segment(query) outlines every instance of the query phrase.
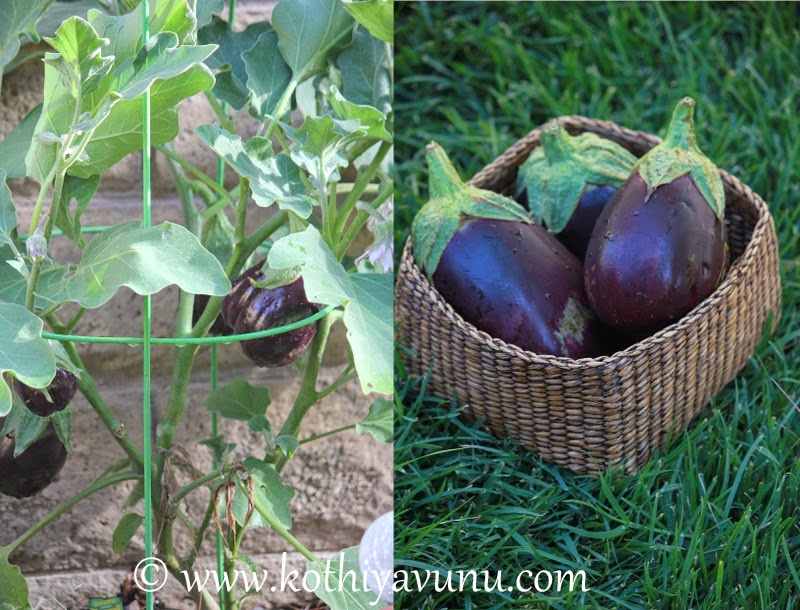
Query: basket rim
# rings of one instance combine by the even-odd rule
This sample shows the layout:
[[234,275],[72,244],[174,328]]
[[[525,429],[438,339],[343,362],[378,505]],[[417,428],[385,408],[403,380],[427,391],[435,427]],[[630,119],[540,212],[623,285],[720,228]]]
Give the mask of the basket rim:
[[[749,240],[741,254],[729,268],[724,279],[709,296],[681,318],[653,334],[614,354],[580,359],[531,352],[492,336],[463,319],[439,293],[423,272],[414,259],[410,235],[406,240],[403,252],[400,272],[404,264],[410,264],[430,289],[443,313],[470,335],[479,339],[491,349],[512,354],[529,364],[549,365],[564,369],[612,367],[640,357],[658,348],[659,344],[670,340],[699,322],[710,310],[727,297],[734,287],[746,278],[754,265],[759,245],[773,226],[773,221],[766,202],[746,184],[724,170],[719,170],[726,194],[732,190],[741,192],[742,198],[757,212],[758,217]],[[531,150],[536,147],[544,124],[530,131],[469,180],[470,185],[479,181],[484,177],[509,165],[509,161],[519,156],[525,150]],[[625,128],[612,122],[589,118],[578,115],[557,117],[573,134],[592,130],[582,128],[582,124],[588,123],[619,130],[628,138],[640,138],[654,146],[662,140],[654,135]]]

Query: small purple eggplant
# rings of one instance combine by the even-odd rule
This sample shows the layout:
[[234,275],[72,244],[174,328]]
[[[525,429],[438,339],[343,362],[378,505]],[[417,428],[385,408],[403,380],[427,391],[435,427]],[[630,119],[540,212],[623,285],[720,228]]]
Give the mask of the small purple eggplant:
[[[0,493],[16,498],[25,498],[38,494],[55,480],[66,462],[67,451],[52,425],[48,425],[41,436],[17,456],[14,455],[15,441],[13,436],[0,436]],[[4,420],[0,417],[0,429],[2,429]]]
[[469,323],[495,337],[531,352],[576,358],[594,356],[600,352],[599,329],[584,293],[582,263],[541,226],[532,223],[525,210],[512,200],[495,193],[469,186],[462,181],[444,151],[435,143],[428,146],[427,157],[430,173],[430,199],[417,216],[412,227],[412,243],[416,260],[445,300]]
[[[306,298],[302,277],[297,277],[282,285],[268,288],[257,287],[254,282],[264,282],[263,263],[259,263],[249,269],[234,281],[232,291],[222,300],[221,313],[224,323],[237,334],[261,331],[282,326],[302,320],[318,312],[320,308]],[[277,367],[287,365],[301,357],[311,344],[317,332],[317,324],[310,324],[300,328],[276,335],[242,341],[241,346],[244,353],[260,367]]]
[[57,367],[55,376],[46,389],[46,393],[41,389],[32,388],[15,379],[15,391],[30,411],[41,417],[46,417],[65,409],[73,399],[77,391],[77,380],[74,374],[63,369]]
[[586,254],[585,267],[586,290],[593,308],[602,322],[615,329],[632,333],[652,333],[682,317],[712,293],[724,276],[729,257],[724,224],[725,195],[718,168],[698,149],[693,122],[694,99],[684,98],[676,107],[665,139],[638,162],[631,175],[606,206],[597,223]]
[[546,125],[541,134],[541,145],[533,150],[519,171],[517,186],[517,199],[525,202],[535,221],[543,224],[579,259],[583,260],[594,226],[602,210],[621,184],[628,178],[637,158],[617,143],[588,132],[573,137],[555,120]]

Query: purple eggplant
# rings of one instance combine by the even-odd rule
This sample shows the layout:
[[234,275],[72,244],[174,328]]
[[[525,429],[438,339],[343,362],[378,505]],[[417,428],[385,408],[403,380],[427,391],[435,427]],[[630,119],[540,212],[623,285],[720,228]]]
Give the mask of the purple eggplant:
[[57,367],[55,376],[46,389],[47,393],[40,389],[32,388],[15,379],[15,391],[30,411],[41,417],[46,417],[65,409],[73,399],[77,391],[77,380],[74,374],[63,369]]
[[[237,334],[261,331],[282,326],[305,319],[318,312],[319,304],[310,303],[306,297],[302,277],[298,277],[285,284],[272,288],[261,288],[253,284],[265,280],[262,262],[249,269],[233,282],[232,291],[222,300],[221,313],[224,323]],[[241,346],[244,353],[259,366],[268,367],[285,366],[301,357],[311,344],[317,332],[317,324],[309,324],[297,329],[272,336],[242,341]]]
[[434,143],[428,147],[427,157],[430,170],[430,200],[417,215],[412,228],[412,244],[416,259],[442,297],[469,323],[495,337],[534,353],[580,358],[597,355],[601,350],[598,326],[585,297],[582,263],[541,226],[532,223],[525,210],[512,200],[492,192],[472,187],[462,182],[442,148]]
[[590,133],[572,136],[555,120],[545,126],[541,134],[541,145],[533,150],[518,172],[517,197],[530,210],[534,220],[542,224],[582,261],[595,224],[605,206],[621,184],[628,178],[637,158],[617,143]]
[[693,122],[694,100],[686,98],[677,105],[665,141],[653,149],[638,162],[632,174],[617,192],[601,214],[590,241],[585,260],[585,284],[591,305],[602,322],[615,329],[632,333],[652,333],[682,317],[712,293],[724,276],[729,257],[724,224],[724,192],[718,169],[697,147]]
[[[38,494],[55,480],[66,462],[67,451],[52,425],[48,425],[43,434],[20,454],[14,457],[15,439],[11,436],[0,437],[0,493],[16,498],[25,498]],[[0,430],[5,421],[0,418]]]

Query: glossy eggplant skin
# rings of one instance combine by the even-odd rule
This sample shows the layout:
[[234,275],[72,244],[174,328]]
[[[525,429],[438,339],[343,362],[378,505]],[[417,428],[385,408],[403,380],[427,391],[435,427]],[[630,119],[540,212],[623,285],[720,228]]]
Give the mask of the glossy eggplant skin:
[[596,186],[590,185],[584,191],[576,208],[566,226],[556,237],[563,244],[579,259],[583,261],[596,223],[605,207],[618,189],[612,186]]
[[[52,425],[48,425],[41,437],[19,455],[14,458],[14,437],[6,436],[0,438],[0,493],[16,498],[26,498],[38,494],[55,480],[66,462],[67,452]],[[0,429],[4,422],[0,419]]]
[[15,390],[29,410],[40,417],[46,417],[65,409],[73,399],[77,391],[77,380],[74,374],[57,367],[54,379],[47,387],[52,403],[42,390],[30,387],[15,379]]
[[473,219],[465,223],[447,245],[432,278],[433,284],[447,302],[468,322],[492,336],[531,352],[576,358],[591,357],[600,353],[601,345],[598,326],[584,294],[582,263],[541,226],[505,220]]
[[[304,319],[318,312],[319,306],[308,301],[305,294],[302,277],[287,285],[274,289],[266,289],[254,287],[250,280],[259,281],[264,277],[260,270],[263,264],[259,263],[248,270],[233,282],[232,291],[223,299],[221,311],[223,320],[236,334],[260,331],[281,326]],[[241,346],[244,353],[258,366],[267,367],[285,366],[301,357],[311,344],[317,332],[317,324],[310,324],[291,331],[267,337],[242,341]]]
[[690,175],[684,175],[669,183],[657,187],[646,202],[647,186],[638,172],[634,172],[613,197],[598,220],[587,250],[585,262],[585,281],[587,294],[593,309],[601,321],[612,328],[631,333],[652,333],[682,317],[712,293],[723,277],[729,259],[724,226],[697,188]]

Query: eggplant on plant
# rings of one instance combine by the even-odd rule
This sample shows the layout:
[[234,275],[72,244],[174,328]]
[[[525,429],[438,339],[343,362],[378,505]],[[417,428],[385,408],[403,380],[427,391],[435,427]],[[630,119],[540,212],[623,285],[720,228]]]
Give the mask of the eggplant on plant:
[[18,395],[30,411],[42,418],[64,410],[73,399],[78,389],[76,376],[72,373],[61,368],[56,368],[56,373],[50,384],[44,389],[32,388],[15,379],[15,388]]
[[464,184],[441,146],[433,143],[427,149],[430,187],[430,199],[417,216],[412,227],[412,243],[417,261],[442,296],[464,319],[492,336],[532,352],[575,358],[589,357],[598,353],[600,346],[598,327],[584,293],[582,263],[541,226],[533,223],[524,209],[510,198]]
[[544,224],[577,258],[583,259],[595,224],[605,206],[619,187],[628,178],[637,158],[617,143],[588,132],[572,137],[556,119],[545,126],[541,134],[541,145],[533,150],[518,172],[517,197],[522,197],[535,220]]
[[[282,326],[308,318],[319,311],[319,305],[309,302],[306,297],[302,276],[288,278],[262,272],[263,263],[258,263],[246,271],[234,281],[232,290],[222,301],[221,315],[225,325],[238,334],[261,331]],[[308,324],[297,329],[271,336],[242,341],[241,346],[244,353],[259,366],[266,367],[285,366],[300,358],[310,345],[317,332],[317,324]],[[269,287],[261,286],[265,281]]]
[[665,140],[638,161],[632,173],[605,208],[594,229],[585,258],[586,291],[593,308],[601,321],[613,328],[634,333],[653,332],[671,323],[687,313],[712,293],[723,277],[728,259],[724,220],[725,196],[718,169],[700,150],[697,144],[693,120],[694,100],[687,97],[680,101],[675,109]]
[[[38,494],[53,482],[60,472],[66,461],[67,451],[52,425],[48,425],[41,436],[18,455],[15,455],[15,440],[13,435],[0,437],[0,493],[16,498],[25,498]],[[0,430],[6,421],[0,417]]]

